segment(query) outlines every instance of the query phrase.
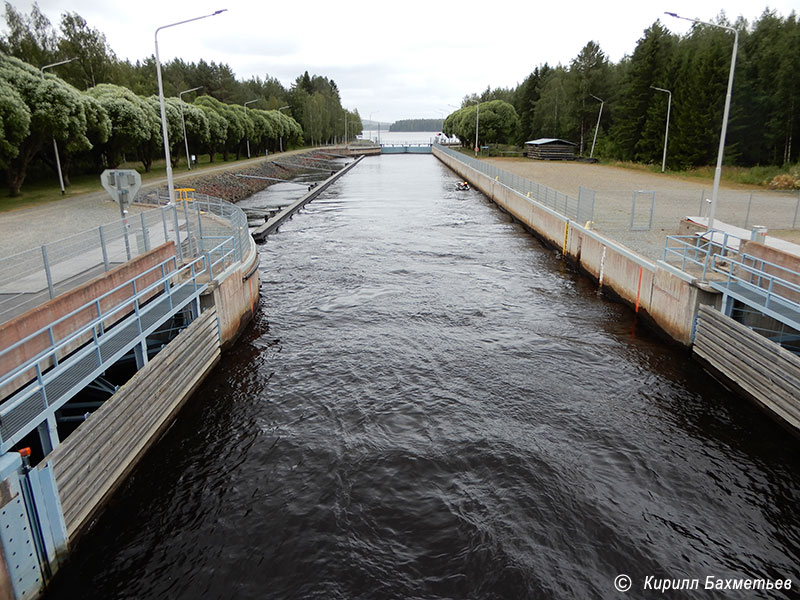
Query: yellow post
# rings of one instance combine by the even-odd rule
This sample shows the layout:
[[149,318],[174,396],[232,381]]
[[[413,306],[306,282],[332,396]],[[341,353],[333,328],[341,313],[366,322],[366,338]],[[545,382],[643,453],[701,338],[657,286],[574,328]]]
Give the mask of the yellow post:
[[562,256],[566,259],[569,228],[569,220],[566,220],[565,223],[564,235],[564,239],[562,251]]

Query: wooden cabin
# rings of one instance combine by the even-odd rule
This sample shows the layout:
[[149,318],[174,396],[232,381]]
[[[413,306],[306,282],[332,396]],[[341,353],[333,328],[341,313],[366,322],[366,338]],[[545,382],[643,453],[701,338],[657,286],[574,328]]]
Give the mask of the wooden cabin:
[[575,160],[575,153],[577,144],[560,139],[550,138],[542,138],[525,142],[525,150],[524,155],[529,158],[543,160]]

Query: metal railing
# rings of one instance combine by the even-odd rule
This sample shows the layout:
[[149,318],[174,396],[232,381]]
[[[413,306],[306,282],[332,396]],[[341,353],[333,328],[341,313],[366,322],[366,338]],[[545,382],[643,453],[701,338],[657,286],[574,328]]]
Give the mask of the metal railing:
[[748,254],[743,254],[735,261],[718,256],[714,256],[712,266],[714,271],[727,276],[724,282],[717,282],[730,288],[733,283],[739,284],[763,297],[763,303],[758,306],[770,309],[778,302],[782,308],[788,308],[796,311],[800,316],[800,283],[800,272]]
[[722,231],[712,230],[712,231],[689,235],[680,235],[666,236],[663,261],[674,266],[680,266],[681,271],[687,271],[687,267],[693,266],[701,269],[701,279],[706,281],[710,262],[712,257],[717,256],[728,258],[737,254],[742,238]]
[[568,195],[515,174],[501,169],[491,164],[474,158],[443,145],[434,145],[441,151],[483,174],[529,198],[538,202],[566,217],[582,224],[594,220],[595,194],[593,190],[583,188],[579,190],[578,198],[573,198]]
[[166,197],[140,197],[138,201],[161,206],[112,223],[59,240],[43,244],[39,247],[4,258],[0,262],[0,323],[5,321],[144,253],[168,241],[175,242],[179,261],[202,255],[207,251],[217,247],[221,239],[233,238],[233,255],[235,260],[244,260],[249,248],[247,217],[239,207],[220,199],[198,194],[191,200],[169,204]]
[[[55,412],[79,391],[153,332],[173,315],[194,303],[195,313],[199,314],[198,298],[207,286],[207,280],[232,256],[234,245],[231,237],[181,267],[175,256],[165,260],[0,351],[0,359],[11,356],[26,344],[44,337],[50,342],[46,347],[0,376],[0,389],[21,378],[32,377],[32,381],[21,388],[0,405],[0,452],[5,452],[37,427],[47,426],[54,446],[58,442],[54,426]],[[58,327],[86,312],[92,312],[90,320],[62,338],[57,340]],[[104,301],[113,301],[113,306],[103,309]],[[127,289],[132,290],[118,299],[114,297]],[[141,289],[137,289],[137,281],[143,281]]]

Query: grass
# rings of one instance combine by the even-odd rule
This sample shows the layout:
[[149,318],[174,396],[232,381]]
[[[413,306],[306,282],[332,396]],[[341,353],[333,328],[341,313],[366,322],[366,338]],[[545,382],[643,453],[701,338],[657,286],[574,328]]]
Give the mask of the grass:
[[[789,166],[782,167],[774,166],[759,166],[749,167],[727,166],[723,165],[721,179],[727,182],[753,186],[766,187],[775,176],[782,174],[789,173],[793,167]],[[705,166],[679,170],[666,169],[668,174],[678,176],[713,180],[715,173],[715,166]],[[601,160],[601,164],[623,168],[656,173],[660,173],[662,167],[658,164],[646,164],[627,161],[617,161]]]

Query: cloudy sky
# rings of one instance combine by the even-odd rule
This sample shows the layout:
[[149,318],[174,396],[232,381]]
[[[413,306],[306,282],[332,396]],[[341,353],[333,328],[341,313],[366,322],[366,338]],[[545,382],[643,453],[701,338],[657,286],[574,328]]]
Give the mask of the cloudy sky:
[[[40,0],[38,5],[56,27],[64,10],[78,12],[93,27],[104,32],[110,45],[120,58],[141,59],[154,53],[154,32],[159,27],[226,8],[224,14],[160,31],[158,38],[162,62],[178,56],[188,62],[201,60],[228,63],[240,80],[254,75],[275,77],[288,87],[304,70],[336,80],[345,107],[358,110],[362,117],[387,122],[405,118],[436,118],[451,112],[466,94],[491,88],[516,86],[540,63],[568,64],[589,40],[595,40],[613,62],[632,52],[644,29],[658,19],[677,34],[688,31],[690,23],[662,15],[664,10],[709,21],[724,9],[731,21],[740,14],[752,22],[767,6],[788,17],[798,0],[771,0],[768,5],[752,0],[585,1],[533,0],[501,2],[465,0],[341,1],[296,0],[261,2],[238,0],[139,0],[135,2],[112,0]],[[11,0],[17,9],[28,14],[33,2]]]

